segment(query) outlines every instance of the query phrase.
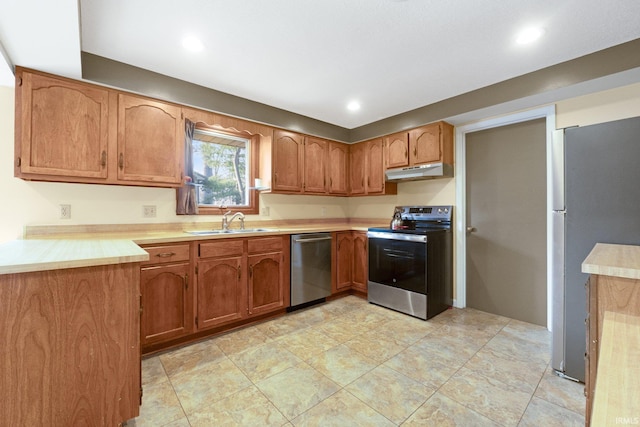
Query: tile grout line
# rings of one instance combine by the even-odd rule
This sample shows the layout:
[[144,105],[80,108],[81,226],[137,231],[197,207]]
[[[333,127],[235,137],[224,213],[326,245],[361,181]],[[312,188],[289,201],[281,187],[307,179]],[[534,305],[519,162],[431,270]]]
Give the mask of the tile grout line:
[[[487,348],[487,344],[507,328],[514,320],[510,319],[498,329],[487,337],[486,341],[476,350],[441,384],[431,392],[421,404],[399,423],[396,423],[361,399],[346,389],[366,375],[381,367],[385,367],[426,387],[424,382],[418,381],[395,369],[384,364],[390,360],[409,349],[421,340],[440,331],[446,324],[458,330],[463,331],[470,326],[473,326],[473,318],[465,317],[458,318],[453,316],[440,322],[434,323],[434,328],[419,338],[408,343],[403,342],[400,346],[401,350],[391,355],[385,355],[384,360],[372,362],[372,368],[362,373],[343,386],[337,383],[308,363],[309,360],[338,347],[343,345],[350,350],[363,357],[368,358],[371,363],[374,359],[366,354],[363,349],[354,344],[353,348],[346,344],[352,342],[366,334],[374,333],[382,331],[388,323],[397,320],[395,316],[384,315],[380,322],[372,322],[375,326],[362,332],[357,333],[344,341],[335,338],[320,327],[324,323],[327,321],[326,312],[320,321],[316,316],[302,317],[298,319],[303,326],[287,332],[275,337],[266,334],[260,330],[257,330],[266,337],[279,348],[295,356],[299,361],[298,363],[285,369],[254,382],[240,366],[235,361],[231,359],[231,356],[243,352],[232,353],[228,353],[214,343],[224,357],[234,365],[251,384],[222,399],[225,399],[243,391],[252,386],[256,388],[262,397],[273,406],[280,415],[289,423],[293,424],[293,420],[307,413],[333,396],[341,391],[344,391],[370,409],[394,425],[399,425],[405,422],[409,419],[421,408],[453,378],[464,368],[469,365],[470,361],[482,351]],[[320,400],[312,406],[291,419],[289,419],[275,403],[269,399],[267,395],[257,386],[257,383],[265,380],[302,364],[303,363],[317,374],[338,386],[337,390]],[[316,332],[333,341],[334,345],[328,349],[316,354],[305,360],[290,350],[290,345],[284,343],[288,336],[302,332],[312,328]],[[331,314],[341,313],[335,317],[329,316],[331,320],[353,320],[350,316],[368,306],[370,304],[355,302],[346,302],[340,306],[331,309]],[[548,367],[548,363],[538,380],[520,417],[518,423],[521,422],[545,376]],[[167,377],[170,386],[180,405],[182,413],[190,426],[191,424],[184,408],[183,403],[179,398],[172,380],[168,374],[164,363],[159,359],[161,365],[165,376]],[[453,398],[447,397],[479,416],[492,421],[498,424],[502,423],[482,414]],[[568,408],[542,398],[539,398],[546,402],[563,409],[568,410],[579,415],[580,414]],[[532,344],[538,344],[537,340],[522,339]],[[398,343],[393,340],[393,335],[387,337],[397,345]],[[267,342],[261,342],[256,348],[269,343]],[[330,303],[319,307],[330,307]],[[489,379],[495,379],[501,382],[500,380],[493,377],[486,377]],[[515,336],[518,337],[518,330],[515,330]],[[498,352],[503,355],[510,356],[503,352]],[[537,338],[534,333],[530,338]],[[382,312],[375,311],[376,315]],[[207,349],[201,351],[206,353]],[[271,320],[275,322],[279,319]],[[286,325],[285,329],[291,325]],[[242,351],[247,351],[250,349],[246,349]],[[315,353],[311,350],[311,354]],[[291,313],[294,315],[298,313]]]
[[[437,388],[434,394],[437,392],[449,381],[463,368],[468,364],[470,360],[474,357],[496,336],[508,325],[509,321],[496,332],[463,364],[444,382]],[[454,398],[444,394],[448,398],[461,405],[467,409],[475,413],[500,425],[504,425],[503,423],[496,420],[479,412]]]
[[[158,355],[158,359],[163,369],[173,392],[179,404],[184,417],[187,421],[187,422],[191,427],[191,423],[187,414],[184,408],[182,401],[179,396],[176,390],[163,362],[162,361]],[[174,420],[170,422],[177,421],[178,420]]]

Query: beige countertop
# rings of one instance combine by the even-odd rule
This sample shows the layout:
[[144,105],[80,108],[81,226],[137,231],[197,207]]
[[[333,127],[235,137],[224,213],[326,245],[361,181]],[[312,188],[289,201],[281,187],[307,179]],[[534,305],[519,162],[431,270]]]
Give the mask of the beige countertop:
[[34,227],[25,233],[25,239],[0,244],[0,274],[8,274],[57,269],[82,267],[144,261],[148,260],[148,253],[137,245],[144,245],[205,240],[305,233],[342,231],[346,230],[365,231],[369,227],[361,224],[342,223],[287,226],[273,226],[258,224],[251,224],[246,228],[268,228],[269,231],[203,235],[191,235],[187,231],[219,229],[205,224],[182,227],[178,224],[166,224],[138,226],[119,225],[55,227]]
[[634,279],[640,279],[640,246],[612,244],[597,243],[582,264],[582,272],[586,273]]
[[616,425],[620,419],[637,420],[640,415],[640,381],[640,365],[637,358],[640,354],[640,317],[606,311],[604,317],[602,335],[591,422],[592,426]]
[[[291,227],[282,227],[274,228],[268,227],[269,231],[264,232],[249,232],[222,234],[202,235],[196,235],[190,234],[186,231],[171,231],[131,234],[129,234],[129,238],[136,243],[141,244],[152,244],[202,240],[264,236],[305,233],[331,232],[349,230],[366,231],[367,227],[340,225],[325,226]],[[196,229],[200,231],[206,229]]]
[[90,240],[80,239],[72,240],[17,240],[0,244],[0,274],[8,274],[93,266],[145,261],[149,258],[149,254],[131,240],[112,239],[104,240],[94,239]]
[[[364,224],[354,224],[344,223],[297,225],[288,226],[265,224],[255,222],[247,224],[246,228],[264,228],[270,230],[266,232],[250,232],[223,234],[199,235],[188,234],[188,231],[219,230],[220,224],[187,224],[183,225],[174,223],[168,224],[120,225],[109,225],[58,227],[54,228],[40,227],[29,227],[24,238],[29,239],[116,239],[131,240],[140,245],[217,239],[305,233],[342,231],[346,230],[367,231],[368,227],[378,226],[380,223]],[[232,229],[237,229],[236,225]]]

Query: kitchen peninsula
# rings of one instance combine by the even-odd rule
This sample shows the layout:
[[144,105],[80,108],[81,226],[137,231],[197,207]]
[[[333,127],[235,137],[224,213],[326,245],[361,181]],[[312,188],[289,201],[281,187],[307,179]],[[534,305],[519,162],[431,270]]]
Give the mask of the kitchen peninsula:
[[116,425],[138,415],[140,399],[139,291],[140,263],[148,259],[148,254],[130,240],[17,240],[0,245],[0,372],[3,421],[8,425]]
[[640,413],[640,402],[637,397],[640,393],[640,388],[636,380],[640,372],[637,361],[640,354],[640,246],[607,244],[597,243],[582,265],[582,272],[590,274],[587,290],[588,311],[587,322],[586,386],[587,402],[585,418],[587,425],[611,425],[624,423],[625,418],[636,424]]

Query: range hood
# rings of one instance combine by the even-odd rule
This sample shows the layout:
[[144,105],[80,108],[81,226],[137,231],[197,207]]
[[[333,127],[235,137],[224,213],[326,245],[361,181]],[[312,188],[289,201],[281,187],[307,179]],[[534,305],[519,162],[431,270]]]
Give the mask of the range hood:
[[398,168],[389,169],[385,172],[386,177],[386,181],[391,182],[409,181],[430,179],[448,177],[453,177],[453,166],[451,165],[439,162],[441,163],[436,163]]

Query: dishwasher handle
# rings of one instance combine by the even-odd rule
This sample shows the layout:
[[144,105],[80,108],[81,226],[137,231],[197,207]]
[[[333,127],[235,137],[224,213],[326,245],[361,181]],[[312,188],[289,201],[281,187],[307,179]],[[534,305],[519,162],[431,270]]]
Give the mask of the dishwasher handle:
[[305,238],[300,238],[294,239],[294,242],[297,243],[302,243],[313,242],[330,240],[333,239],[329,236],[327,237]]

